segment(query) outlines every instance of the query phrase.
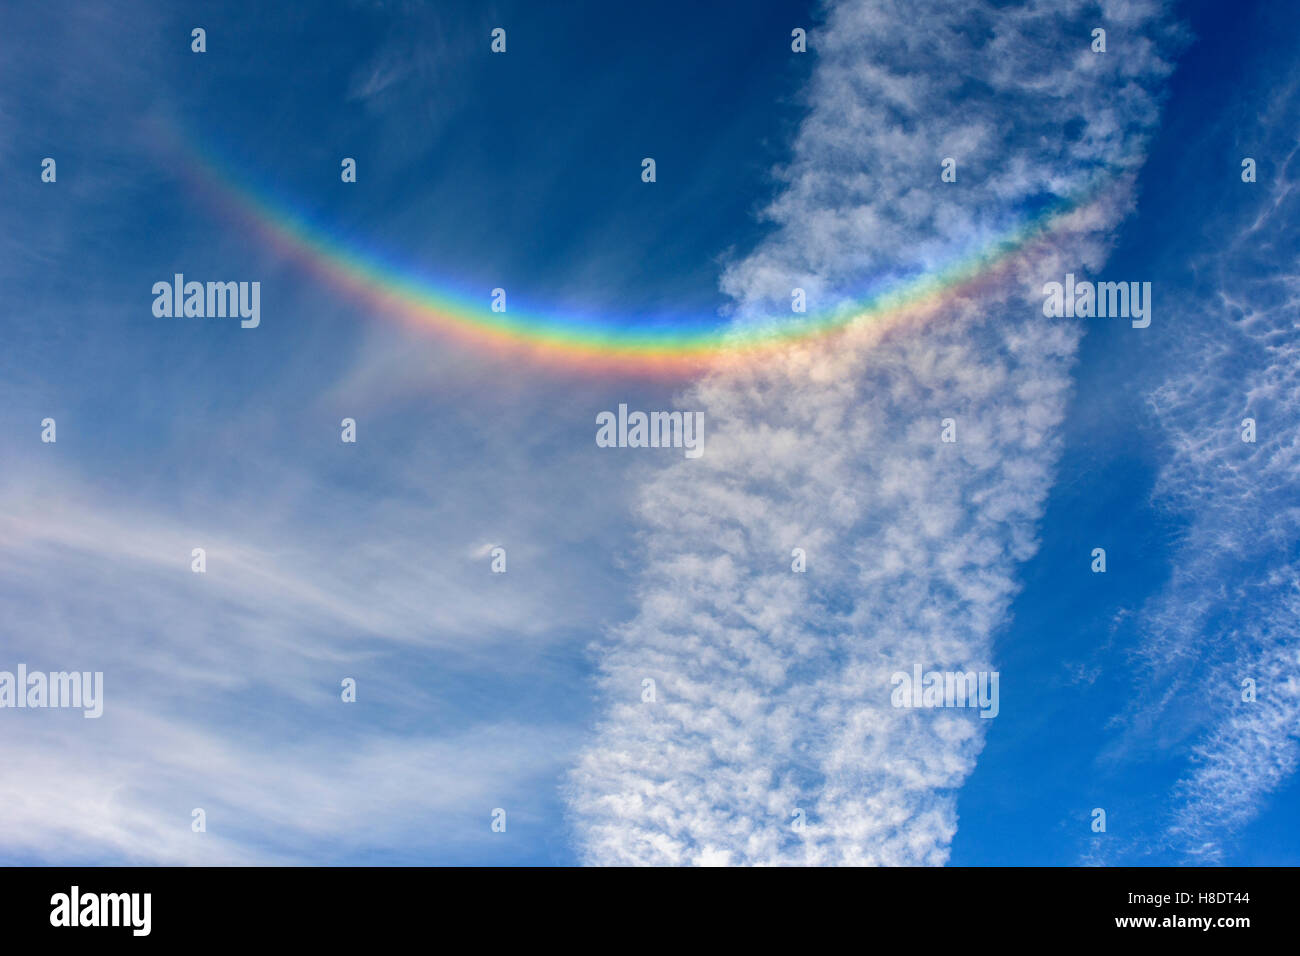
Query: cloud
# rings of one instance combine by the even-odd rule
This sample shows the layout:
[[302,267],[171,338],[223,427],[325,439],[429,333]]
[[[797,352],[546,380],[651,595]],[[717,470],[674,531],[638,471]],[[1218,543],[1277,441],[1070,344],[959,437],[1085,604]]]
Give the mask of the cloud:
[[[8,856],[90,863],[232,865],[337,862],[364,853],[395,853],[416,861],[437,853],[442,860],[467,851],[481,861],[506,841],[489,827],[494,807],[507,809],[507,834],[532,820],[536,791],[553,786],[558,755],[570,746],[569,734],[552,726],[483,725],[455,733],[398,738],[366,732],[364,722],[326,738],[306,728],[291,740],[259,727],[215,730],[211,722],[178,721],[114,702],[98,722],[83,721],[79,713],[32,712],[21,737],[7,742],[0,791],[6,812],[0,823],[0,843]],[[199,834],[191,830],[193,809],[203,809],[207,830]],[[96,724],[90,737],[79,724]]]
[[[50,861],[237,864],[355,860],[358,853],[490,859],[506,843],[488,843],[490,810],[505,806],[513,823],[526,825],[544,811],[575,736],[561,721],[565,709],[537,687],[563,689],[556,664],[546,659],[562,632],[596,611],[594,599],[556,598],[548,576],[517,568],[502,577],[468,561],[469,537],[457,552],[417,562],[426,520],[418,508],[390,508],[329,523],[283,522],[271,501],[249,511],[202,499],[140,507],[125,496],[104,495],[48,473],[39,490],[11,476],[0,489],[0,617],[9,622],[0,669],[103,671],[104,714],[94,721],[75,711],[6,711],[0,845],[8,855]],[[207,546],[207,573],[190,572],[190,549],[197,542]],[[199,806],[208,813],[208,833],[190,833],[190,811]],[[357,679],[357,704],[340,702],[340,679]],[[499,696],[463,692],[466,681],[494,685]]]
[[[1106,57],[1088,53],[1088,4],[974,5],[845,2],[835,5],[809,44],[819,58],[791,163],[778,172],[784,187],[765,213],[772,234],[722,277],[740,323],[788,310],[792,287],[806,288],[812,308],[830,308],[861,289],[863,277],[882,282],[932,269],[1010,230],[1043,195],[1068,196],[1104,168],[1112,186],[1044,244],[1024,253],[995,281],[887,326],[860,328],[830,342],[796,346],[759,368],[737,368],[709,377],[680,397],[683,408],[705,410],[711,435],[705,457],[648,474],[641,493],[646,565],[638,585],[638,612],[598,647],[605,716],[569,779],[569,804],[584,860],[598,864],[941,864],[957,825],[954,793],[973,768],[987,728],[971,711],[900,711],[890,707],[891,673],[912,668],[996,670],[992,640],[1016,590],[1015,570],[1036,548],[1035,527],[1049,486],[1079,326],[1042,320],[1039,291],[1045,278],[1101,264],[1109,231],[1130,207],[1131,185],[1157,105],[1154,87],[1168,69],[1157,53],[1157,4],[1119,6]],[[940,159],[958,159],[958,183],[939,183]],[[957,422],[958,442],[940,443],[940,421]],[[807,551],[807,573],[791,573],[795,547]],[[655,702],[642,702],[645,679],[655,681]],[[806,829],[792,828],[796,808],[807,815]],[[1003,694],[1024,694],[1007,674]]]
[[[1194,264],[1210,294],[1182,296],[1178,337],[1168,342],[1166,372],[1147,400],[1166,447],[1154,494],[1154,505],[1184,517],[1188,524],[1173,553],[1170,581],[1142,610],[1136,701],[1122,716],[1130,738],[1147,735],[1190,740],[1190,759],[1176,785],[1162,840],[1195,862],[1220,861],[1226,839],[1257,815],[1270,795],[1293,773],[1300,760],[1300,562],[1295,558],[1300,522],[1294,487],[1300,459],[1295,423],[1300,417],[1300,346],[1296,345],[1300,282],[1300,190],[1296,190],[1298,147],[1272,131],[1293,128],[1300,92],[1294,83],[1276,91],[1254,132],[1258,157],[1277,156],[1257,184],[1228,184],[1242,198],[1228,218],[1206,223],[1207,244],[1217,251]],[[1242,441],[1245,418],[1256,420],[1257,441]],[[1244,679],[1255,680],[1257,701],[1242,701]]]

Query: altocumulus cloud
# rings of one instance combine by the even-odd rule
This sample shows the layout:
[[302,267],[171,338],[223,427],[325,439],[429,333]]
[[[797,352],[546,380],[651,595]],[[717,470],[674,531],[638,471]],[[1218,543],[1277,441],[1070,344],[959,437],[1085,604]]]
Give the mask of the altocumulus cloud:
[[[809,40],[819,59],[808,92],[808,110],[768,217],[771,235],[722,277],[741,324],[789,310],[792,287],[804,288],[817,309],[835,305],[866,275],[888,281],[930,269],[1004,232],[1044,196],[1069,197],[1104,172],[1108,185],[1046,240],[1020,252],[997,278],[895,322],[854,329],[834,342],[795,346],[760,369],[724,370],[691,387],[682,405],[707,412],[711,438],[704,458],[646,472],[640,508],[647,562],[638,587],[638,611],[598,646],[604,715],[569,778],[568,800],[583,859],[596,864],[941,864],[957,826],[954,791],[972,770],[986,730],[973,711],[897,711],[890,706],[891,673],[913,667],[996,671],[991,636],[1007,615],[1018,565],[1036,550],[1035,528],[1059,449],[1056,437],[1080,327],[1044,319],[1038,307],[1043,277],[1101,266],[1112,229],[1130,207],[1132,181],[1157,112],[1165,27],[1159,3],[1101,4],[1110,53],[1093,55],[1088,44],[1096,4],[1066,3],[999,9],[991,4],[843,2]],[[940,159],[958,159],[958,183],[939,182]],[[958,442],[940,443],[940,421],[955,419]],[[792,549],[807,552],[807,573],[791,572]],[[654,702],[641,698],[645,679],[655,681]]]

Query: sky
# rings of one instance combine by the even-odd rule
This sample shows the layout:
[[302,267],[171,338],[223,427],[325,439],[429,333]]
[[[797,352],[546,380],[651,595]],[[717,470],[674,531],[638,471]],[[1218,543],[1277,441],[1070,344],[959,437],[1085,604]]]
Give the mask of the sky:
[[[834,2],[738,4],[321,3],[302,11],[211,2],[7,5],[0,20],[0,855],[2,864],[279,865],[1294,865],[1300,862],[1300,501],[1297,497],[1300,68],[1293,50],[1300,10],[1264,2]],[[700,416],[703,453],[602,443],[597,416],[620,408]],[[1149,319],[1045,315],[1048,282],[1149,284]],[[914,672],[997,674],[998,708],[897,706],[896,677]],[[160,315],[154,284],[258,282],[256,327],[233,316]],[[102,673],[102,709],[5,706],[4,673]]]

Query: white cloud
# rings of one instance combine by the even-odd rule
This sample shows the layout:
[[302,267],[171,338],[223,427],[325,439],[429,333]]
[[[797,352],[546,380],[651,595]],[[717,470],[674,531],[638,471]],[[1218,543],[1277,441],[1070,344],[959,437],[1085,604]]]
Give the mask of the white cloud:
[[[403,418],[360,386],[347,393],[348,408],[364,407],[357,446],[339,443],[333,390],[297,390],[303,422],[281,413],[269,429],[261,397],[204,428],[202,411],[173,413],[203,439],[197,449],[145,427],[123,429],[146,449],[127,465],[98,457],[74,415],[60,416],[58,444],[43,445],[31,414],[13,430],[0,491],[0,668],[103,671],[105,714],[95,721],[69,711],[2,711],[4,767],[0,769],[0,852],[55,862],[233,863],[334,861],[427,851],[429,859],[491,859],[538,849],[514,836],[554,805],[556,781],[574,749],[573,670],[563,649],[624,599],[608,555],[622,463],[594,446],[590,394],[564,402],[513,405],[513,393],[453,416]],[[509,573],[497,576],[473,549],[487,539],[509,547]],[[500,840],[488,830],[488,814],[497,805],[509,810],[512,830]],[[201,838],[189,832],[190,809],[206,808],[210,831]],[[358,679],[358,704],[340,702],[340,679]],[[574,473],[602,481],[606,494],[588,498]],[[207,573],[191,573],[191,548],[207,549]],[[583,440],[565,440],[571,422]]]
[[[1295,85],[1278,90],[1261,116],[1259,156],[1277,156],[1258,184],[1228,183],[1240,191],[1242,224],[1207,223],[1208,246],[1216,251],[1196,266],[1215,286],[1209,301],[1187,297],[1175,306],[1183,318],[1167,346],[1169,374],[1148,398],[1168,450],[1154,490],[1156,506],[1187,516],[1188,525],[1173,554],[1170,581],[1142,612],[1137,701],[1124,716],[1131,740],[1154,730],[1165,739],[1191,739],[1191,759],[1175,789],[1165,837],[1176,849],[1201,862],[1219,861],[1229,836],[1256,816],[1268,797],[1300,765],[1300,562],[1296,558],[1300,511],[1294,490],[1300,455],[1295,423],[1300,417],[1300,310],[1300,193],[1295,188],[1297,147],[1271,131],[1293,128],[1299,101]],[[1241,700],[1243,679],[1255,680],[1258,698],[1253,704]],[[1256,419],[1257,442],[1242,442],[1242,420]]]
[[[87,721],[78,710],[4,711],[4,760],[0,775],[0,849],[46,861],[237,864],[355,859],[355,853],[427,854],[441,860],[462,850],[481,860],[507,844],[490,842],[489,813],[505,806],[518,830],[549,803],[574,735],[534,711],[455,690],[457,673],[509,688],[551,680],[546,654],[561,632],[597,610],[595,600],[557,599],[550,575],[529,576],[523,567],[507,582],[468,560],[468,544],[431,565],[417,561],[425,518],[415,509],[385,511],[382,520],[339,507],[334,524],[279,523],[272,501],[251,512],[226,503],[138,506],[126,498],[101,494],[47,473],[38,491],[31,481],[0,484],[0,617],[6,621],[1,668],[103,671],[104,716]],[[190,547],[198,540],[207,546],[207,574],[190,572]],[[340,702],[342,676],[358,678],[358,704]],[[208,833],[190,833],[190,811],[198,806],[208,813]]]
[[[1156,102],[1149,88],[1166,70],[1149,41],[1151,10],[1132,5],[1107,57],[1087,56],[1086,4],[972,5],[862,2],[837,4],[810,41],[819,58],[784,188],[767,212],[775,231],[722,279],[742,323],[789,309],[791,287],[807,288],[813,309],[835,305],[865,277],[903,276],[930,269],[1003,233],[1036,193],[1070,194],[1103,165],[1115,176],[1108,193],[990,281],[942,305],[712,376],[684,395],[683,407],[706,410],[711,438],[705,456],[648,475],[642,497],[647,565],[639,585],[639,611],[600,649],[605,718],[570,778],[570,801],[584,858],[593,863],[942,864],[957,824],[953,791],[970,774],[987,728],[972,712],[894,710],[889,675],[918,663],[927,669],[996,669],[991,639],[1015,591],[1014,568],[1035,549],[1035,525],[1049,484],[1078,326],[1042,320],[1038,291],[1045,278],[1101,264],[1107,231],[1122,216]],[[958,184],[939,183],[939,161],[958,158]],[[939,443],[940,419],[957,419],[958,444]],[[807,574],[789,571],[794,546],[808,552]],[[809,827],[799,834],[790,826],[794,808],[806,810]],[[657,681],[657,702],[641,702],[643,678]],[[1063,130],[1077,126],[1077,141],[1063,149]],[[1002,694],[1024,693],[1006,679]]]
[[[441,854],[472,848],[480,860],[508,836],[490,833],[492,808],[505,807],[515,827],[532,821],[537,791],[554,786],[558,754],[570,746],[567,734],[552,727],[528,727],[508,724],[476,726],[457,733],[399,738],[367,732],[361,719],[353,732],[285,737],[271,729],[214,727],[212,721],[177,721],[114,701],[99,721],[84,721],[78,713],[32,712],[21,736],[6,741],[4,766],[0,773],[0,844],[9,854],[30,854],[41,860],[189,865],[283,864],[354,859],[357,853]],[[193,809],[206,813],[206,833],[191,831]]]

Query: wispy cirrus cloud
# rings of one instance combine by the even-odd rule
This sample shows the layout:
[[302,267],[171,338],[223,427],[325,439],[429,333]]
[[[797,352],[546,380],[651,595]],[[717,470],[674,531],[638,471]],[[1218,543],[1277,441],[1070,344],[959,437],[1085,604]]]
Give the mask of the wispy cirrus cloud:
[[[0,799],[7,808],[0,836],[5,858],[113,863],[211,864],[323,862],[376,853],[413,861],[466,854],[482,861],[511,846],[487,828],[493,807],[507,807],[517,830],[536,820],[576,739],[560,708],[544,719],[527,700],[506,703],[459,690],[475,681],[513,688],[518,699],[563,671],[547,655],[567,628],[598,611],[591,600],[558,599],[547,574],[529,573],[528,520],[506,520],[518,567],[496,576],[471,553],[473,517],[456,531],[418,502],[391,502],[366,513],[353,496],[334,489],[334,520],[320,523],[277,513],[285,498],[245,509],[199,495],[145,503],[76,484],[65,469],[22,463],[29,479],[0,484],[1,669],[103,672],[103,716],[87,721],[79,711],[5,709]],[[190,832],[190,812],[198,806],[208,814],[207,833]],[[191,572],[193,546],[205,546],[207,571]],[[357,681],[357,703],[341,702],[343,677]],[[427,550],[450,531],[465,547]],[[75,445],[65,440],[42,450],[65,454],[75,456]]]
[[[21,746],[7,741],[0,790],[6,812],[0,823],[0,847],[6,860],[58,860],[85,864],[242,865],[337,863],[372,854],[390,854],[413,863],[459,857],[482,861],[511,848],[511,834],[537,823],[535,792],[553,785],[557,754],[572,746],[572,732],[555,726],[528,726],[503,722],[401,737],[367,728],[363,720],[348,729],[301,726],[291,736],[265,711],[252,726],[234,727],[216,719],[180,720],[113,699],[100,721],[83,721],[80,713],[27,712]],[[506,833],[493,834],[488,827],[493,809],[508,808]],[[86,746],[70,748],[71,731],[88,736],[75,722],[95,725]],[[194,830],[195,809],[203,810],[204,830]]]
[[[1300,105],[1300,91],[1293,83],[1275,91],[1256,124],[1238,132],[1261,162],[1260,182],[1229,184],[1237,191],[1236,222],[1211,221],[1218,250],[1196,263],[1210,290],[1208,297],[1184,297],[1179,339],[1170,343],[1166,375],[1147,400],[1167,450],[1154,493],[1156,506],[1186,517],[1188,524],[1174,551],[1169,582],[1142,611],[1137,698],[1122,720],[1130,739],[1152,735],[1191,742],[1190,759],[1175,787],[1161,840],[1196,862],[1220,861],[1228,838],[1257,815],[1269,797],[1300,765],[1300,510],[1294,490],[1300,455],[1295,423],[1300,419],[1300,256],[1300,152],[1282,131],[1293,127]],[[1247,417],[1255,421],[1255,441],[1243,441]],[[1256,700],[1243,700],[1246,679],[1254,681]]]

